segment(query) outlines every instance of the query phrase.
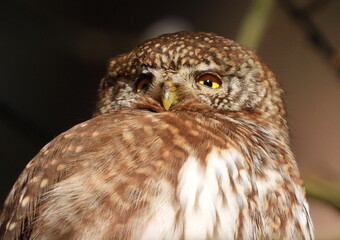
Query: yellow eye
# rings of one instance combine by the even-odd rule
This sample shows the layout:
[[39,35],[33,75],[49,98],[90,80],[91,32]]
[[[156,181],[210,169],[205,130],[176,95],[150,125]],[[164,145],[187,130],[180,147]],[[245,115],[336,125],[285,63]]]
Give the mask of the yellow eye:
[[205,75],[201,75],[196,81],[198,83],[202,85],[208,86],[208,87],[212,88],[216,88],[220,87],[222,83],[221,79],[214,75],[210,74],[203,74]]
[[137,80],[136,87],[136,92],[138,93],[145,89],[148,89],[146,88],[150,85],[151,81],[151,78],[147,76],[144,76],[142,77]]

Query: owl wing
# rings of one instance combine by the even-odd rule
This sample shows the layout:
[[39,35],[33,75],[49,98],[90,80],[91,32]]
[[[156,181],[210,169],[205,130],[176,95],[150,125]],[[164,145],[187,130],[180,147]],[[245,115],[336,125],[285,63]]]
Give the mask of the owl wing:
[[[181,143],[164,147],[172,140],[181,141],[180,136],[175,136],[178,130],[170,127],[171,123],[179,120],[173,113],[172,118],[162,119],[163,115],[147,111],[138,111],[124,110],[98,116],[92,119],[77,125],[55,138],[43,148],[28,164],[17,180],[5,202],[3,211],[0,220],[0,239],[21,239],[38,238],[42,236],[61,236],[65,238],[75,238],[79,232],[87,239],[94,239],[91,234],[96,234],[97,239],[104,239],[97,235],[105,231],[99,227],[105,227],[116,234],[118,239],[127,239],[133,226],[126,227],[131,218],[143,218],[148,216],[149,200],[154,198],[163,189],[164,185],[169,185],[169,192],[173,189],[181,163],[188,153],[180,147]],[[78,227],[89,231],[87,237],[82,230],[74,229]],[[112,226],[104,226],[103,222],[115,224]],[[170,157],[173,161],[164,161]]]
[[38,213],[37,210],[44,195],[47,192],[57,183],[61,181],[71,174],[72,166],[76,162],[75,155],[81,152],[82,148],[81,143],[83,141],[82,136],[88,134],[86,126],[89,122],[85,122],[72,128],[54,139],[44,147],[41,150],[27,165],[12,188],[4,204],[4,208],[0,220],[0,239],[25,239],[30,236],[32,229],[32,225]]
[[61,134],[41,149],[39,153],[29,162],[14,185],[7,198],[4,205],[0,220],[0,239],[26,239],[30,237],[37,217],[40,213],[40,209],[45,196],[51,192],[59,183],[83,170],[85,166],[79,163],[85,162],[91,165],[90,159],[95,155],[95,151],[100,151],[100,147],[104,145],[106,139],[96,138],[101,132],[96,130],[98,126],[105,125],[109,120],[111,125],[116,121],[111,118],[100,116],[77,125],[65,132]]

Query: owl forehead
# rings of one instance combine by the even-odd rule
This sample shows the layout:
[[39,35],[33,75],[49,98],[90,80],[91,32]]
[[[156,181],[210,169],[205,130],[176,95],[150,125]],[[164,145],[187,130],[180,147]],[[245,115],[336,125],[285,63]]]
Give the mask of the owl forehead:
[[209,69],[228,70],[244,63],[244,59],[252,60],[253,54],[248,51],[233,41],[211,33],[201,33],[181,32],[179,33],[163,35],[157,38],[148,41],[138,46],[129,53],[119,56],[118,58],[112,59],[109,68],[110,75],[121,75],[134,74],[142,66],[149,68],[172,70],[176,70],[187,67],[191,67],[205,69]]
[[219,37],[214,35],[204,34],[185,34],[175,34],[162,36],[159,38],[150,40],[137,48],[136,55],[137,59],[146,64],[155,68],[176,68],[184,66],[195,66],[200,63],[204,63],[207,65],[220,65],[224,62],[227,62],[229,58],[227,53],[230,48],[230,41],[227,40],[228,44]]

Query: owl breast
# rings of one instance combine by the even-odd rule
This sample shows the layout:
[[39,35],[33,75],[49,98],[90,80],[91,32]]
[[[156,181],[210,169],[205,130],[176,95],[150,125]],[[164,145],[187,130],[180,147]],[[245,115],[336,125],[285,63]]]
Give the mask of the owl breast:
[[[178,177],[178,184],[175,195],[178,200],[178,206],[173,206],[161,203],[156,204],[157,211],[144,234],[142,239],[151,239],[155,236],[163,236],[167,239],[180,239],[183,237],[186,239],[233,239],[238,226],[237,218],[247,202],[247,198],[246,193],[251,190],[251,185],[249,177],[241,171],[237,171],[236,164],[244,165],[244,160],[238,152],[232,149],[226,151],[218,149],[213,149],[203,161],[193,156],[189,156],[181,168]],[[235,181],[244,183],[243,185],[236,188]],[[166,223],[160,220],[166,216]],[[251,228],[251,226],[242,226],[246,228]],[[169,208],[173,210],[171,214]]]
[[[293,214],[299,217],[299,221],[295,223],[286,223],[284,214],[291,204],[291,200],[287,193],[283,193],[274,197],[276,190],[281,186],[283,178],[275,171],[264,171],[272,181],[268,181],[249,175],[245,158],[235,148],[225,149],[213,148],[203,161],[197,157],[189,156],[179,171],[178,180],[178,185],[175,191],[175,198],[165,195],[153,203],[154,213],[141,234],[142,239],[154,239],[157,235],[164,239],[255,239],[293,239],[301,237],[297,230],[301,227],[306,227],[309,217],[306,211],[306,205],[301,189],[295,189],[294,196],[303,207],[293,209]],[[304,232],[304,239],[310,239],[309,232]],[[272,205],[265,204],[269,199],[273,200]],[[163,189],[170,189],[170,185],[164,184]],[[292,235],[285,234],[291,231]],[[167,190],[166,194],[172,192]]]

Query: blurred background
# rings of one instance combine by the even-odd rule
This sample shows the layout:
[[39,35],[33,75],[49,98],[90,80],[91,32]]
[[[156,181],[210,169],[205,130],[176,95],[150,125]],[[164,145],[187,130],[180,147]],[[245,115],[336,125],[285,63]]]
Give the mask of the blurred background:
[[0,183],[0,203],[2,203],[20,173],[31,158],[50,140],[73,125],[90,118],[96,98],[96,89],[101,78],[105,73],[108,59],[120,53],[124,53],[142,41],[163,33],[184,30],[214,32],[231,39],[237,40],[257,50],[258,54],[276,74],[286,92],[286,100],[293,149],[308,188],[311,211],[316,230],[317,239],[340,239],[340,203],[339,199],[340,189],[340,85],[339,68],[340,30],[340,0],[215,0],[211,1],[195,0],[94,1],[66,0],[2,0],[0,4]]

